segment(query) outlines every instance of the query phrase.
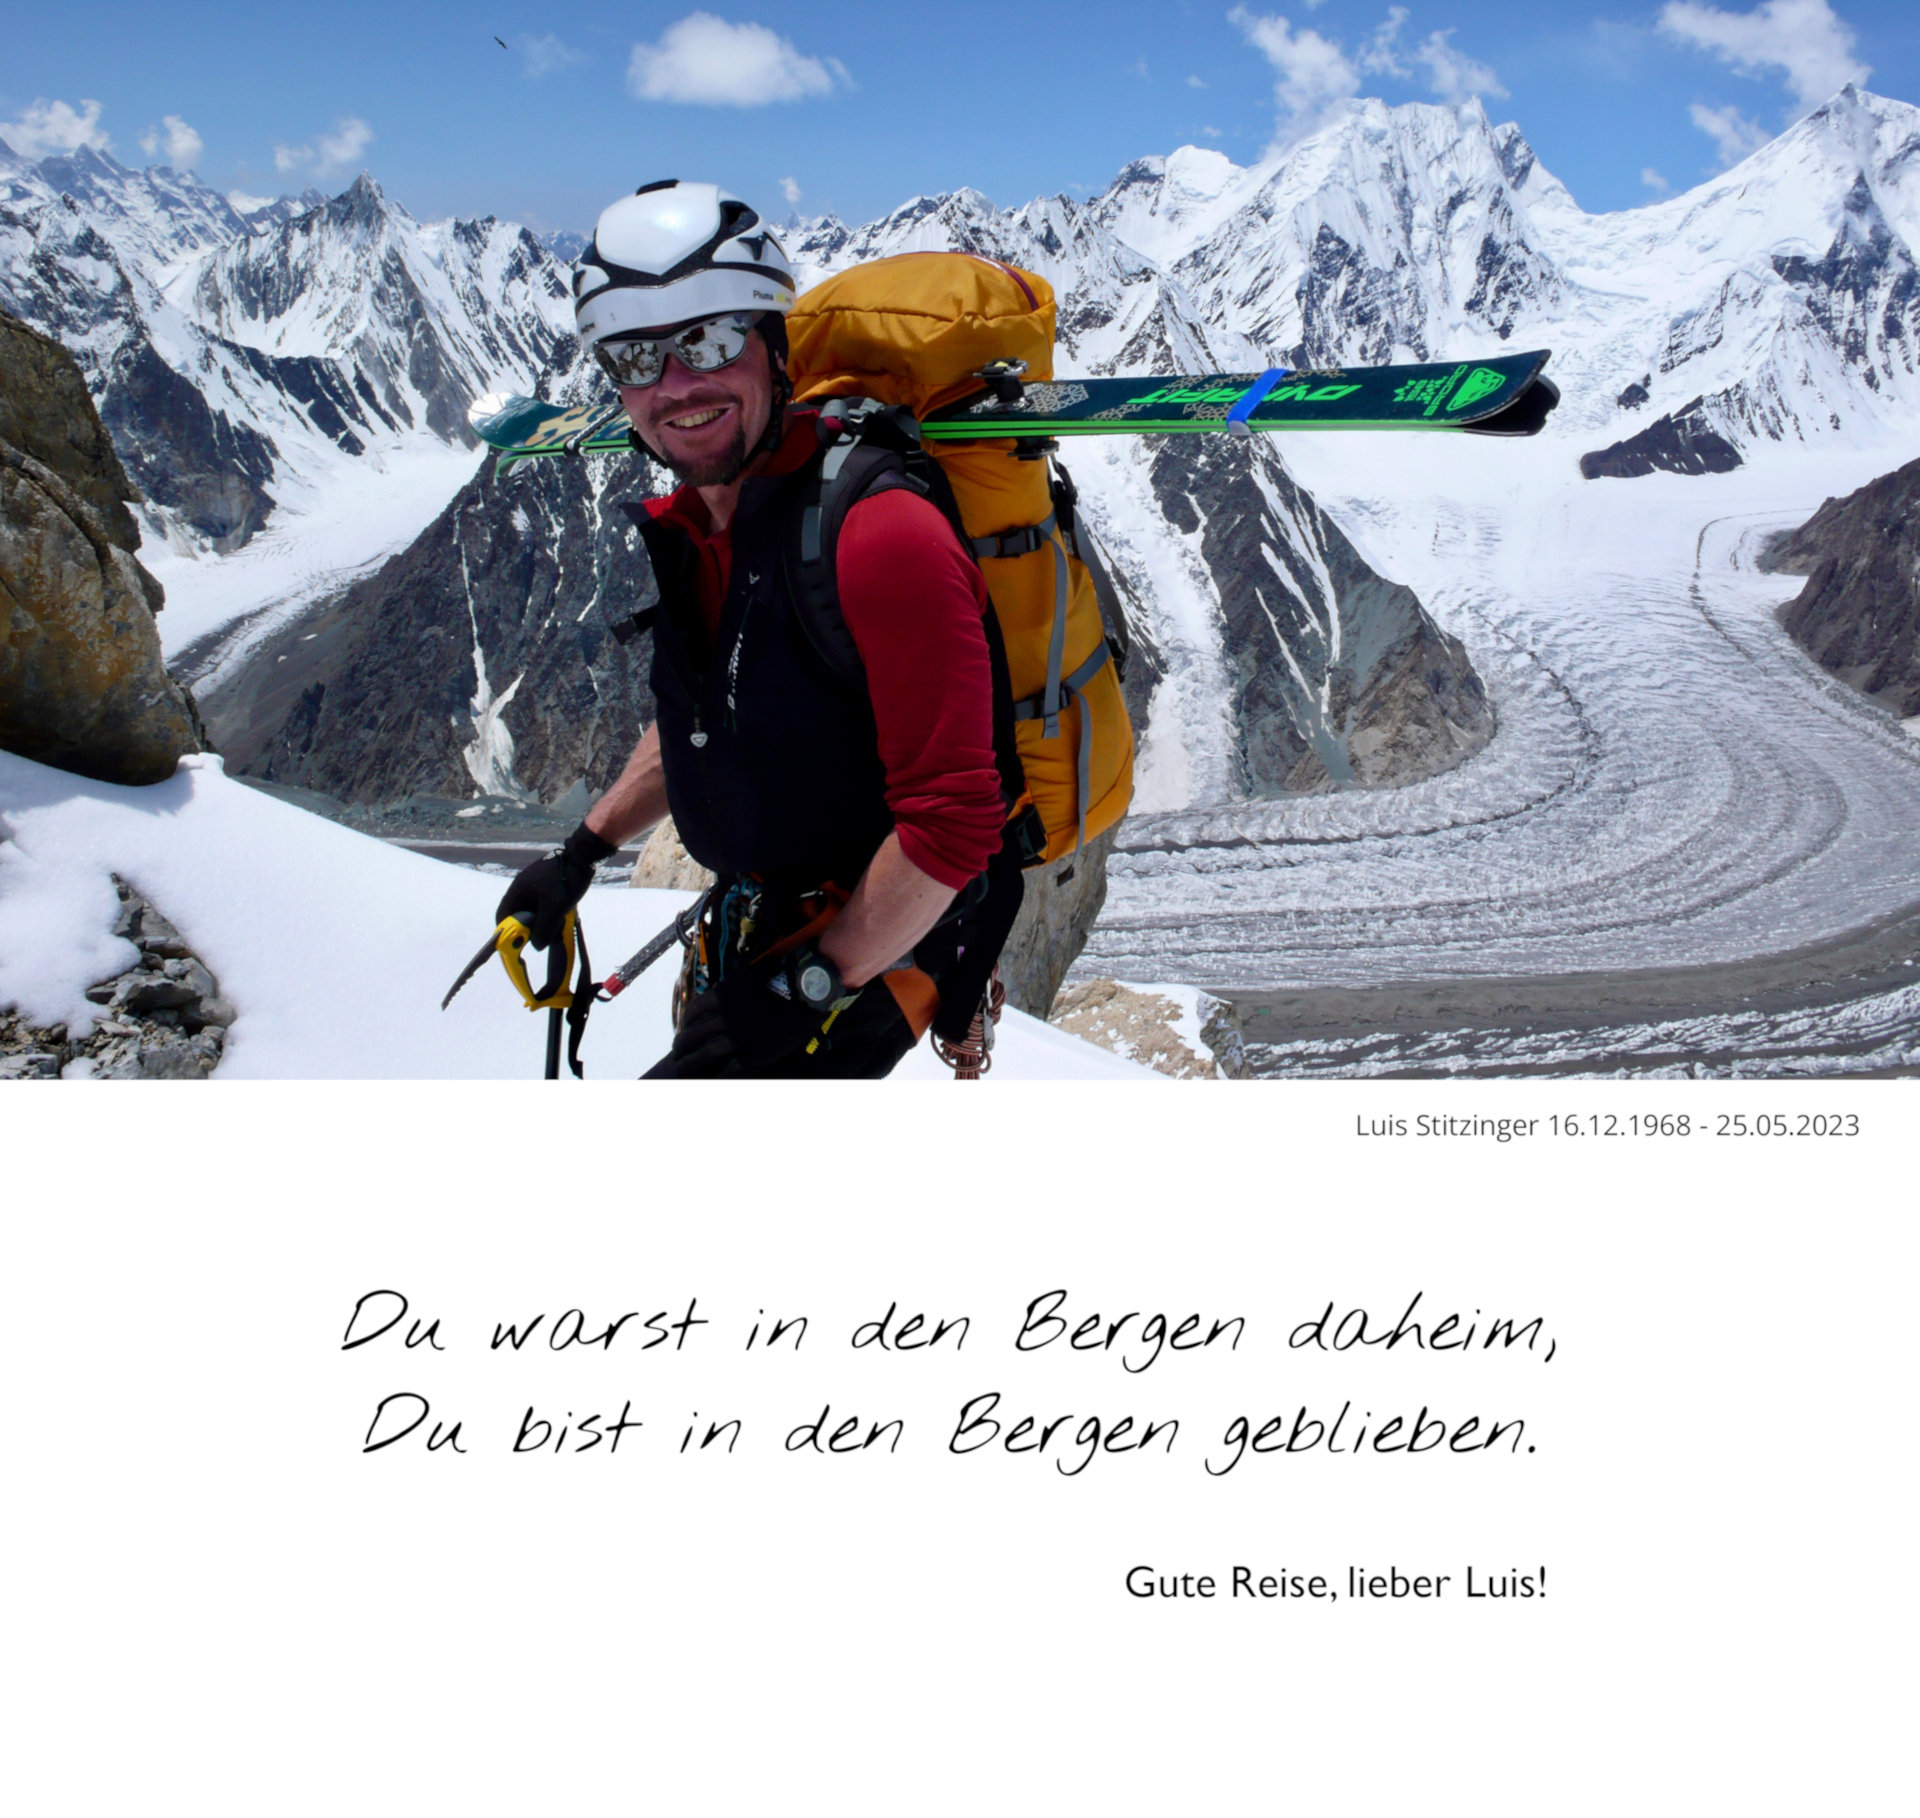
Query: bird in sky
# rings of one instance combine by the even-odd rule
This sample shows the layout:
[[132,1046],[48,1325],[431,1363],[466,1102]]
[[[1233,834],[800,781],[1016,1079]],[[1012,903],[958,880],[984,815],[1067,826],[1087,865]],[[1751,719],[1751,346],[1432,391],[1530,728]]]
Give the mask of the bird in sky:
[[504,49],[509,49],[504,40],[499,39],[495,34],[494,41]]

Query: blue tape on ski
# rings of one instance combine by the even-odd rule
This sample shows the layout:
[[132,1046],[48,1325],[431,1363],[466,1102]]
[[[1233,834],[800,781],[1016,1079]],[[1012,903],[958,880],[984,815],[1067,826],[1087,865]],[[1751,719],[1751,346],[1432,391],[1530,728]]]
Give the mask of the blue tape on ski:
[[1274,368],[1265,371],[1234,404],[1227,416],[1226,427],[1229,433],[1240,436],[1250,435],[1249,418],[1281,380],[1289,376],[1290,369]]

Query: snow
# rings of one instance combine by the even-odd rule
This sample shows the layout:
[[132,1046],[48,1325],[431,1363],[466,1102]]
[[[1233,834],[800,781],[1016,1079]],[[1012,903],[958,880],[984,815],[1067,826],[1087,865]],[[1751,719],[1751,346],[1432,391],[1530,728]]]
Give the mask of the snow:
[[411,544],[472,476],[480,458],[471,450],[422,439],[390,451],[378,460],[340,456],[330,465],[326,484],[292,488],[287,504],[243,548],[223,557],[173,541],[143,545],[140,559],[165,587],[167,603],[156,620],[169,664],[204,639],[232,627],[215,651],[201,651],[185,678],[197,689],[209,688],[238,665],[250,649],[300,611],[375,569]]
[[[177,926],[239,1009],[218,1078],[538,1078],[544,1065],[545,1017],[530,1015],[492,964],[441,1013],[439,998],[491,928],[500,880],[387,845],[271,799],[227,777],[217,757],[186,758],[170,781],[144,789],[100,784],[0,752],[0,912],[10,936],[0,947],[0,1005],[18,1005],[33,1020],[90,1029],[97,1013],[84,988],[132,963],[133,949],[110,934],[119,908],[111,876],[132,882]],[[670,958],[592,1015],[583,1052],[591,1079],[634,1078],[667,1048]],[[1159,1077],[1010,1010],[1002,1023],[989,1080]],[[688,896],[611,886],[592,890],[582,910],[597,968],[607,972],[669,922]],[[924,1044],[894,1074],[903,1080],[951,1078]]]

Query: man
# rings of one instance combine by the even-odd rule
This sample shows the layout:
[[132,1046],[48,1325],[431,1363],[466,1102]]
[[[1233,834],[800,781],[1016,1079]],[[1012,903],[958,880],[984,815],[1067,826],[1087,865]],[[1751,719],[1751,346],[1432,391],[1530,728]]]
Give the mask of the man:
[[792,596],[794,531],[823,451],[817,413],[790,405],[784,320],[795,293],[784,251],[750,207],[709,184],[652,183],[607,209],[574,273],[577,330],[618,389],[638,440],[682,481],[671,497],[634,508],[660,587],[650,680],[659,711],[618,780],[557,852],[520,872],[498,909],[528,919],[536,948],[556,938],[600,861],[671,811],[689,853],[719,877],[707,900],[673,1049],[649,1077],[881,1077],[909,1051],[942,1005],[941,986],[964,975],[974,991],[1010,918],[1006,889],[985,890],[983,874],[1001,851],[1007,810],[993,744],[993,691],[982,577],[940,510],[917,490],[897,486],[859,499],[846,513],[834,562],[840,608],[867,677],[857,696],[813,648]]

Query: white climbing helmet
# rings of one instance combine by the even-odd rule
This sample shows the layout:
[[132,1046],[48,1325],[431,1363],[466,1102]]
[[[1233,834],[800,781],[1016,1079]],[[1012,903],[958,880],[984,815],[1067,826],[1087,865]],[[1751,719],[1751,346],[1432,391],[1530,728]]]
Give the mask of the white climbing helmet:
[[576,329],[585,347],[620,336],[650,335],[700,319],[728,313],[787,313],[795,303],[795,282],[784,249],[750,206],[711,184],[668,179],[648,184],[601,213],[590,247],[573,266]]

